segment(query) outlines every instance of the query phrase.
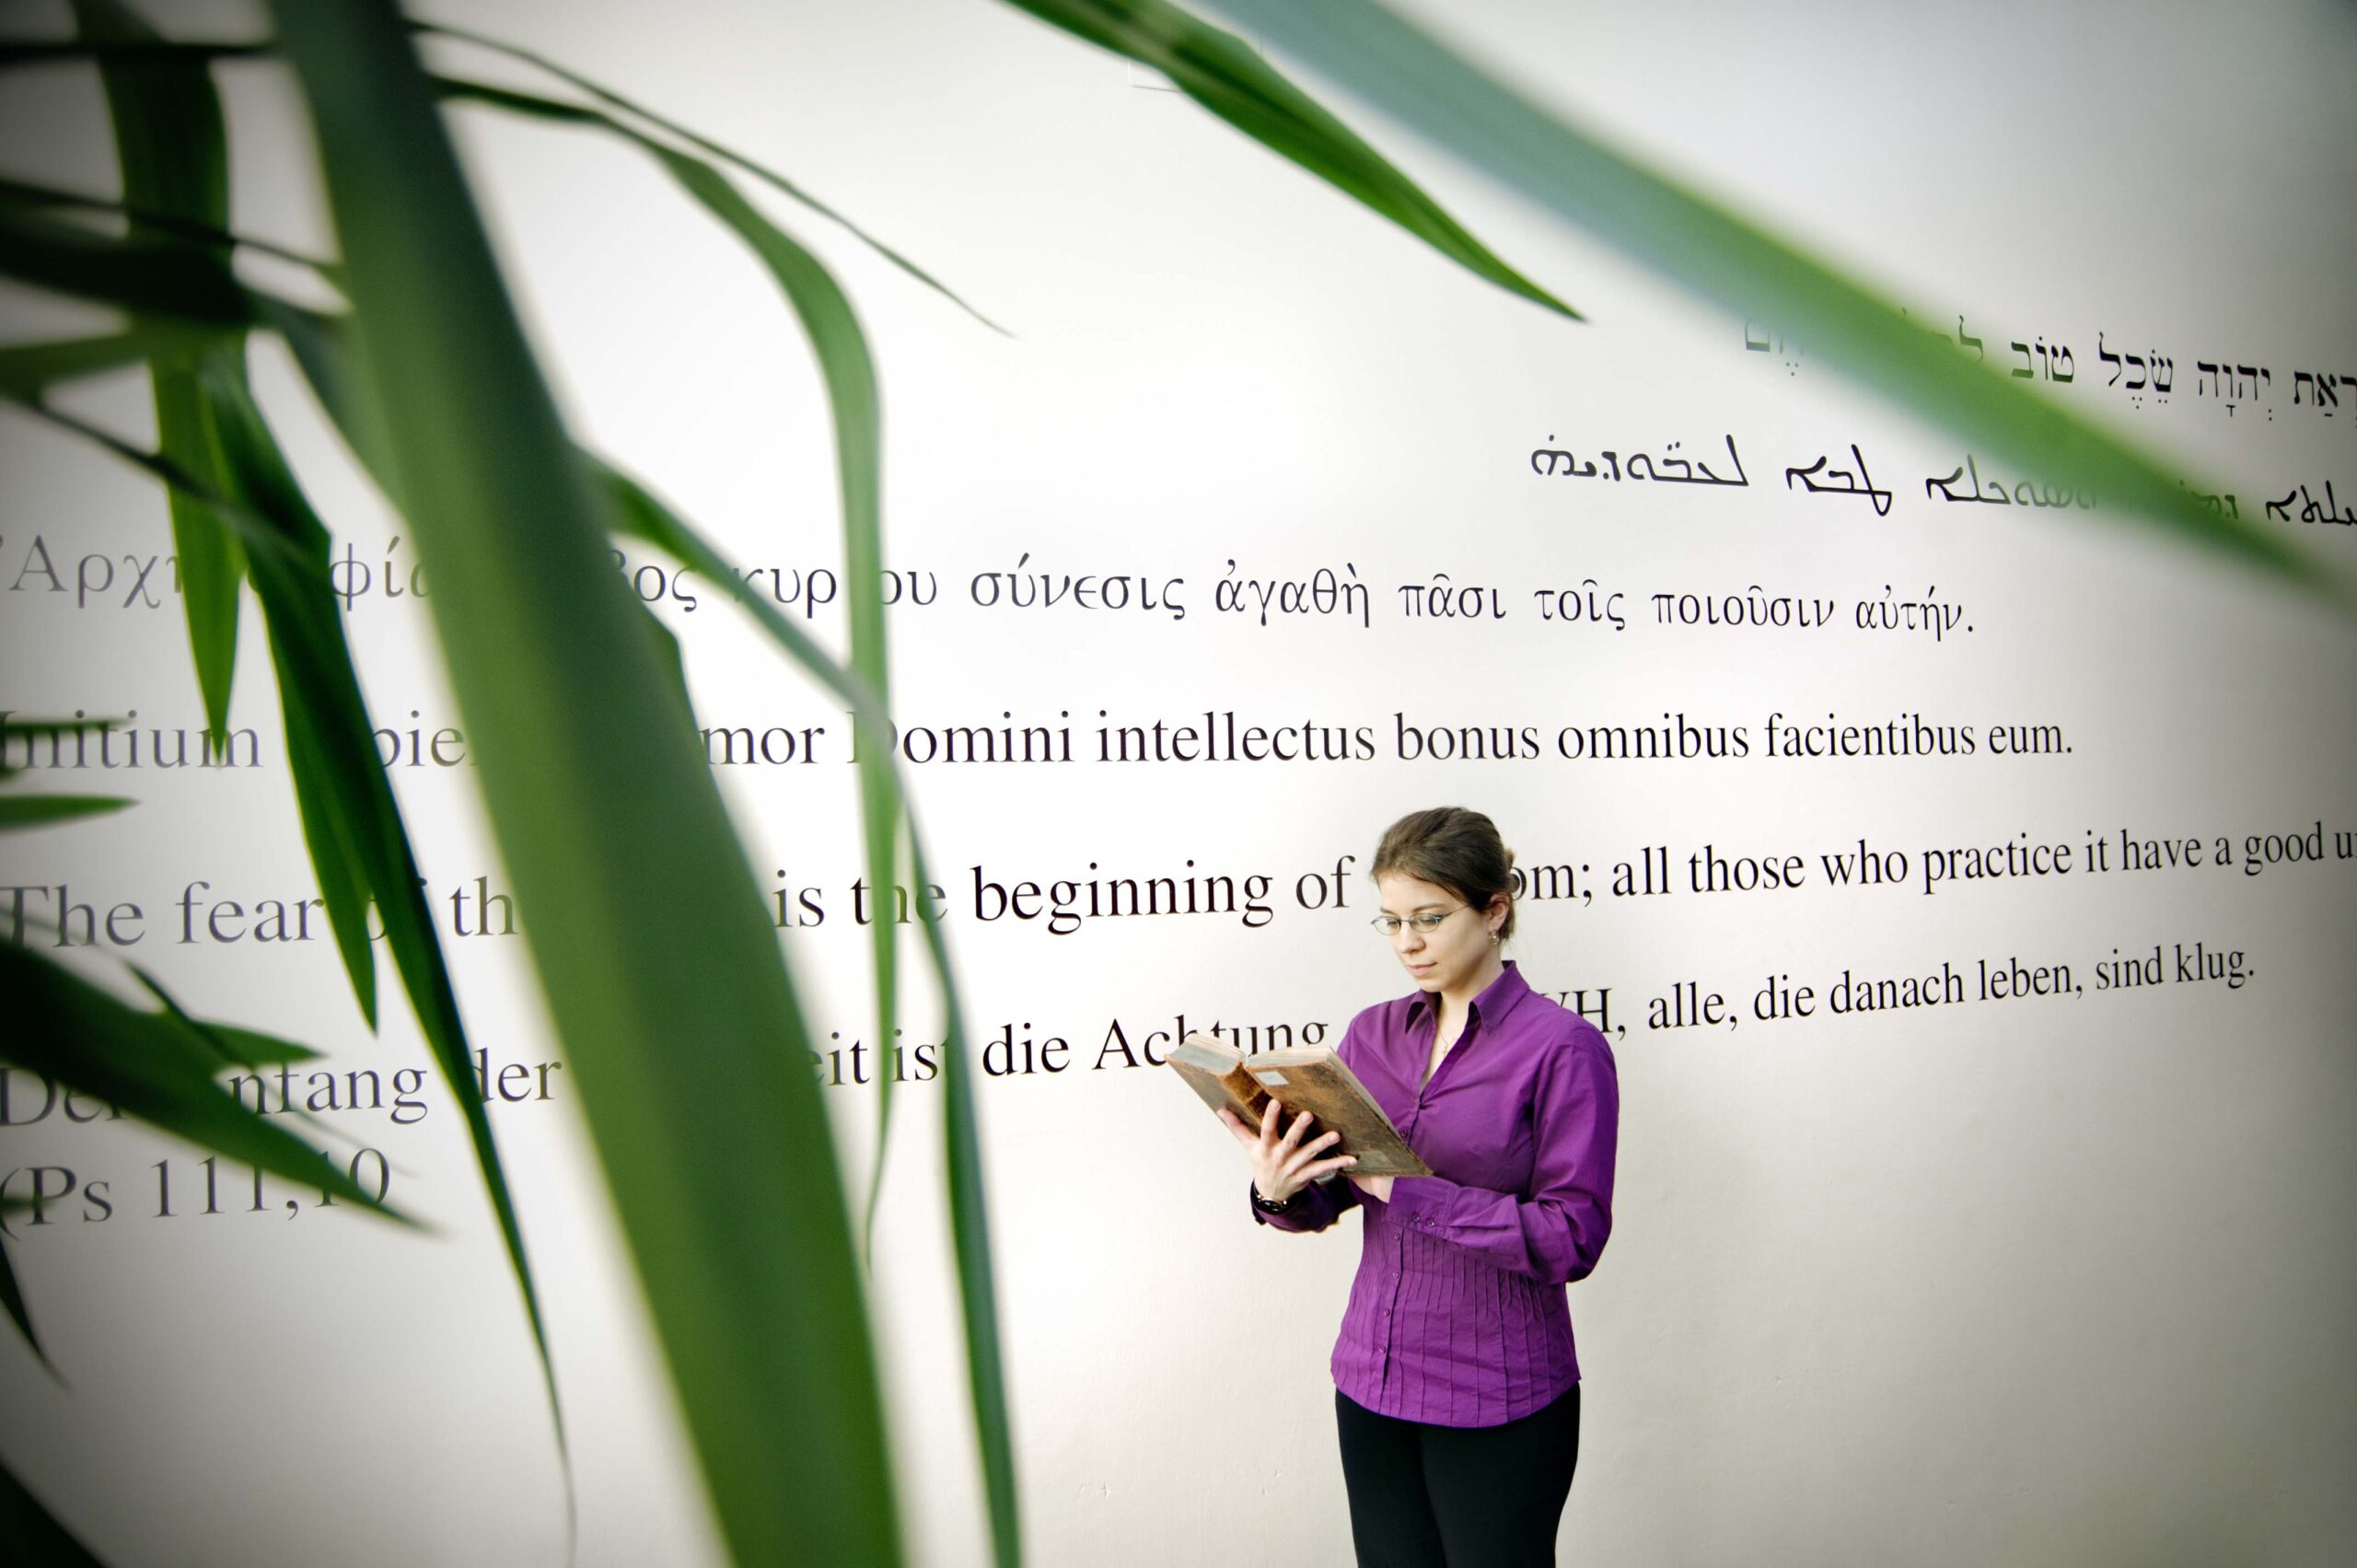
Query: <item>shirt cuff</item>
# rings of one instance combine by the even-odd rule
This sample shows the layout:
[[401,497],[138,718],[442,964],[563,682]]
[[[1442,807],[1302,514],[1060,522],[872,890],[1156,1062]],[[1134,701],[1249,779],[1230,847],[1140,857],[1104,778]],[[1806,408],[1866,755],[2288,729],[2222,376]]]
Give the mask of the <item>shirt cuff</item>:
[[1288,1231],[1318,1230],[1331,1223],[1339,1212],[1322,1183],[1311,1183],[1297,1191],[1283,1208],[1273,1212],[1261,1206],[1256,1187],[1248,1186],[1248,1203],[1255,1222]]
[[1498,1196],[1484,1190],[1469,1189],[1442,1178],[1429,1177],[1400,1177],[1394,1179],[1389,1205],[1395,1221],[1414,1229],[1436,1233],[1451,1223],[1451,1216],[1462,1193],[1478,1191],[1482,1198]]

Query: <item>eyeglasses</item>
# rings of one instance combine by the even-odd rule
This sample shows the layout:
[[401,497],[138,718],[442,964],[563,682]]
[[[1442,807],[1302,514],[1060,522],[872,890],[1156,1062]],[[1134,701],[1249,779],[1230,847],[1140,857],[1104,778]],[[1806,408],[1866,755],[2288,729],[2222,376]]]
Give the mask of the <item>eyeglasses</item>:
[[1369,923],[1387,937],[1396,936],[1404,926],[1411,926],[1420,934],[1429,935],[1456,912],[1470,906],[1460,904],[1444,912],[1423,912],[1403,918],[1388,914],[1378,914]]

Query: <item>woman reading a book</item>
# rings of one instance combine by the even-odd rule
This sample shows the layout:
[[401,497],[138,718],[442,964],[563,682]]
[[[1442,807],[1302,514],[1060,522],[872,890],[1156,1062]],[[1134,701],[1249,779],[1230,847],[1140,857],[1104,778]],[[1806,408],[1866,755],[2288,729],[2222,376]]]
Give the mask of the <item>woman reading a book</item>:
[[1314,1134],[1309,1116],[1269,1113],[1257,1132],[1229,1110],[1221,1114],[1251,1162],[1254,1218],[1286,1231],[1322,1231],[1353,1207],[1364,1212],[1363,1253],[1330,1365],[1353,1537],[1361,1568],[1490,1568],[1550,1563],[1578,1455],[1579,1376],[1564,1286],[1593,1271],[1609,1231],[1619,1106],[1613,1056],[1596,1027],[1532,990],[1500,949],[1513,934],[1512,859],[1489,817],[1459,807],[1412,812],[1385,832],[1372,867],[1381,911],[1374,922],[1414,982],[1411,993],[1359,1013],[1338,1051],[1434,1174],[1427,1177],[1347,1176],[1352,1158],[1330,1152],[1339,1133]]

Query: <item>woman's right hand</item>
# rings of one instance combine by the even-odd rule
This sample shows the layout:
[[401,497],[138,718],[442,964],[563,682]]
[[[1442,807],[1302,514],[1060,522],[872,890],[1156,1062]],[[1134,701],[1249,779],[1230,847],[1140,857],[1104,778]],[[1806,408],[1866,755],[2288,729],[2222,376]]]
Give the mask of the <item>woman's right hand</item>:
[[1320,1160],[1318,1155],[1340,1141],[1340,1133],[1332,1131],[1304,1143],[1305,1135],[1315,1121],[1306,1111],[1294,1115],[1290,1127],[1279,1132],[1285,1116],[1283,1108],[1272,1103],[1262,1116],[1261,1128],[1257,1133],[1232,1110],[1223,1107],[1217,1114],[1243,1147],[1252,1168],[1254,1188],[1262,1199],[1273,1203],[1284,1203],[1310,1183],[1329,1173],[1355,1165],[1355,1156],[1344,1156]]

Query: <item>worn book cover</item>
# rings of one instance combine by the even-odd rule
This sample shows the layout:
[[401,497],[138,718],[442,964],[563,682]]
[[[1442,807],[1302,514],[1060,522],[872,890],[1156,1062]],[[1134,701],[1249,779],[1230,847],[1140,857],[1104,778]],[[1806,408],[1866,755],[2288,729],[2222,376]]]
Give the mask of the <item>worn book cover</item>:
[[1198,1032],[1173,1048],[1167,1061],[1210,1108],[1233,1109],[1248,1127],[1258,1130],[1271,1101],[1289,1112],[1308,1111],[1316,1120],[1315,1132],[1340,1132],[1340,1143],[1320,1158],[1349,1153],[1359,1159],[1349,1174],[1370,1176],[1428,1176],[1432,1171],[1409,1146],[1371,1095],[1331,1049],[1320,1046],[1287,1047],[1248,1057]]

